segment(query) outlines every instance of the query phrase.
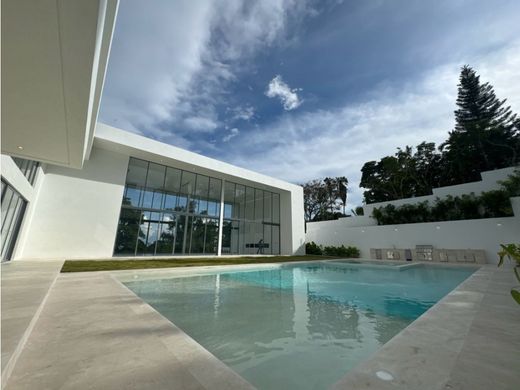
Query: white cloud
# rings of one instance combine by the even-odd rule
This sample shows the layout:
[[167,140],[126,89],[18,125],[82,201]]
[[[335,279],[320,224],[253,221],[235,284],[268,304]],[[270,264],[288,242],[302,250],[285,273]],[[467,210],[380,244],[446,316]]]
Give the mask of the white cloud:
[[237,128],[232,128],[227,135],[222,138],[223,143],[224,142],[228,142],[233,138],[237,136],[240,132]]
[[[395,153],[397,147],[408,145],[414,146],[425,140],[440,143],[446,139],[448,131],[453,128],[458,79],[461,64],[451,63],[437,68],[428,72],[419,80],[401,86],[397,89],[382,88],[372,91],[370,99],[364,102],[335,109],[293,113],[283,116],[270,125],[248,134],[247,144],[262,145],[261,153],[251,153],[251,148],[238,144],[228,159],[232,163],[293,182],[298,183],[325,176],[347,176],[349,180],[349,205],[361,204],[363,189],[359,189],[360,169],[365,162]],[[494,87],[498,98],[507,98],[515,113],[520,113],[520,41],[485,57],[471,58],[466,61],[474,67],[481,76],[481,82],[489,81]]]
[[212,119],[207,117],[202,117],[194,116],[192,117],[185,118],[183,122],[185,126],[191,130],[203,132],[211,132],[219,126],[216,121]]
[[265,95],[271,98],[279,98],[285,110],[289,111],[295,109],[301,105],[303,101],[299,97],[297,93],[300,89],[292,89],[285,83],[280,75],[277,75],[269,82],[267,92],[266,90]]
[[255,115],[255,111],[254,107],[250,106],[238,106],[240,107],[236,107],[233,109],[228,109],[228,111],[232,113],[231,121],[235,121],[240,120],[247,121],[251,120],[254,116]]
[[[269,0],[257,2],[242,0],[229,0],[222,2],[207,0],[181,0],[174,2],[167,0],[157,0],[151,5],[140,0],[128,0],[120,4],[99,120],[127,130],[142,133],[167,141],[169,137],[156,128],[168,122],[178,134],[192,130],[212,131],[216,128],[210,122],[218,123],[215,113],[215,104],[225,102],[225,85],[235,79],[235,73],[245,66],[249,58],[262,48],[282,43],[289,38],[286,26],[289,19],[297,19],[309,11],[305,1],[289,0]],[[194,120],[195,116],[206,120]]]
[[[148,135],[184,148],[217,151],[215,144],[202,140],[193,145],[182,136],[191,131],[219,134],[216,130],[221,124],[214,105],[225,100],[225,84],[235,81],[235,76],[253,55],[271,46],[289,44],[292,38],[287,28],[289,18],[296,19],[313,13],[305,2],[296,0],[269,0],[254,2],[235,0],[216,2],[209,0],[157,0],[151,5],[140,0],[127,0],[120,5],[100,114],[100,120],[124,129]],[[424,140],[442,142],[453,125],[453,114],[459,68],[464,62],[474,66],[483,80],[494,85],[498,98],[507,98],[516,113],[520,113],[520,46],[519,42],[497,50],[480,58],[462,58],[460,63],[445,65],[427,73],[422,79],[394,90],[382,88],[372,91],[371,98],[360,104],[309,112],[291,111],[270,125],[259,128],[233,141],[238,144],[225,160],[294,182],[300,182],[328,175],[346,175],[350,181],[350,199],[355,203],[361,203],[361,191],[358,187],[362,163],[394,153],[397,146],[414,145]],[[288,108],[302,103],[296,92],[284,83],[289,93]],[[237,111],[235,120],[244,120],[255,112],[244,110]],[[423,48],[429,56],[445,52],[427,45]],[[448,33],[447,46],[451,51],[456,46]],[[497,29],[494,23],[483,23],[490,29]],[[230,131],[224,138],[237,136]],[[252,144],[262,147],[251,148]]]
[[154,6],[137,0],[131,0],[121,4],[116,25],[100,115],[101,120],[128,130],[139,132],[143,130],[153,131],[157,123],[171,119],[173,111],[189,88],[192,77],[202,69],[202,56],[211,35],[208,29],[212,15],[212,4],[211,0],[185,1],[172,13],[171,2],[166,0],[154,2]]

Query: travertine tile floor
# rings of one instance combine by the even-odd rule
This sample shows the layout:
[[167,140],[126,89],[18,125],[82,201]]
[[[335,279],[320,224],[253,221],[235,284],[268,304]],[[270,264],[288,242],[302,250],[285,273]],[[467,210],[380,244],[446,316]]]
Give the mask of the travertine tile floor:
[[1,360],[2,378],[7,376],[22,345],[24,339],[30,332],[29,327],[47,294],[52,284],[59,274],[63,261],[20,261],[2,263],[1,268]]
[[[485,265],[453,291],[379,350],[374,356],[351,371],[333,387],[337,389],[395,389],[406,390],[429,389],[506,390],[520,389],[520,306],[515,303],[509,293],[510,288],[516,284],[512,269],[508,267],[497,269],[496,265]],[[394,378],[390,380],[379,379],[378,372],[388,373]]]
[[[6,389],[247,389],[253,387],[113,278],[117,273],[103,272],[97,273],[61,274],[53,285],[40,315],[7,383]],[[515,284],[511,269],[498,269],[493,265],[486,265],[388,343],[368,360],[347,374],[335,387],[341,389],[498,389],[520,389],[520,307],[513,302],[508,289]],[[18,308],[8,305],[2,308],[2,315],[11,318]],[[384,381],[377,376],[378,370],[392,375],[392,380]],[[16,344],[14,333],[6,335],[7,346]],[[172,272],[187,272],[181,269]]]

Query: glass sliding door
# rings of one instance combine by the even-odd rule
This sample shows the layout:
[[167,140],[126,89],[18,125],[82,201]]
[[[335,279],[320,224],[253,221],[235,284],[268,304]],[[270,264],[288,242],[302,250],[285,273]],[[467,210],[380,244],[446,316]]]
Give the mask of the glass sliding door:
[[10,260],[15,246],[19,231],[25,212],[27,201],[10,185],[2,180],[1,205],[1,260],[3,261]]
[[192,217],[192,229],[190,250],[190,254],[204,254],[204,249],[205,225],[204,221],[202,217]]
[[135,256],[136,244],[138,237],[141,232],[140,228],[140,224],[142,212],[139,210],[128,208],[123,208],[121,211],[118,228],[118,234],[116,240],[116,245],[114,251],[115,255],[128,256]]
[[217,254],[218,248],[218,237],[219,231],[218,220],[214,219],[207,218],[205,222],[206,229],[205,233],[204,248],[204,254]]
[[168,213],[163,213],[160,224],[156,249],[156,254],[173,254],[174,250],[175,234],[176,230],[176,215]]
[[185,252],[186,226],[186,215],[181,215],[177,217],[176,230],[174,248],[174,254],[184,254]]

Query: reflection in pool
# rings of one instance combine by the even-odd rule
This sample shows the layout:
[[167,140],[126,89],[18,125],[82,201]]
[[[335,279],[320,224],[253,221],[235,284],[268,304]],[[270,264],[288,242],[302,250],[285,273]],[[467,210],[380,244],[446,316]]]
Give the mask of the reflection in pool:
[[331,263],[311,263],[303,265],[290,265],[268,270],[224,272],[205,275],[126,282],[128,287],[207,349],[259,389],[320,389],[327,388],[341,378],[346,372],[375,351],[470,275],[476,268],[460,268],[423,265],[397,271],[371,267],[342,266]]

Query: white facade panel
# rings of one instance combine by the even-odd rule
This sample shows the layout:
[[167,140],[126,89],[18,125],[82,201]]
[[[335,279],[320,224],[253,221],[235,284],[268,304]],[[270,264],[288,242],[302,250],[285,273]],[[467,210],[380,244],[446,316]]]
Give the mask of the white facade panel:
[[282,220],[281,231],[281,254],[286,255],[301,255],[305,254],[305,224],[304,215],[303,192],[303,188],[300,187],[286,195],[281,195],[281,216]]
[[30,225],[26,233],[25,245],[19,249],[16,258],[31,259],[91,258],[112,256],[115,236],[121,204],[128,161],[128,156],[93,148],[91,159],[86,162],[82,170],[53,166],[48,166],[45,177],[36,200]]

